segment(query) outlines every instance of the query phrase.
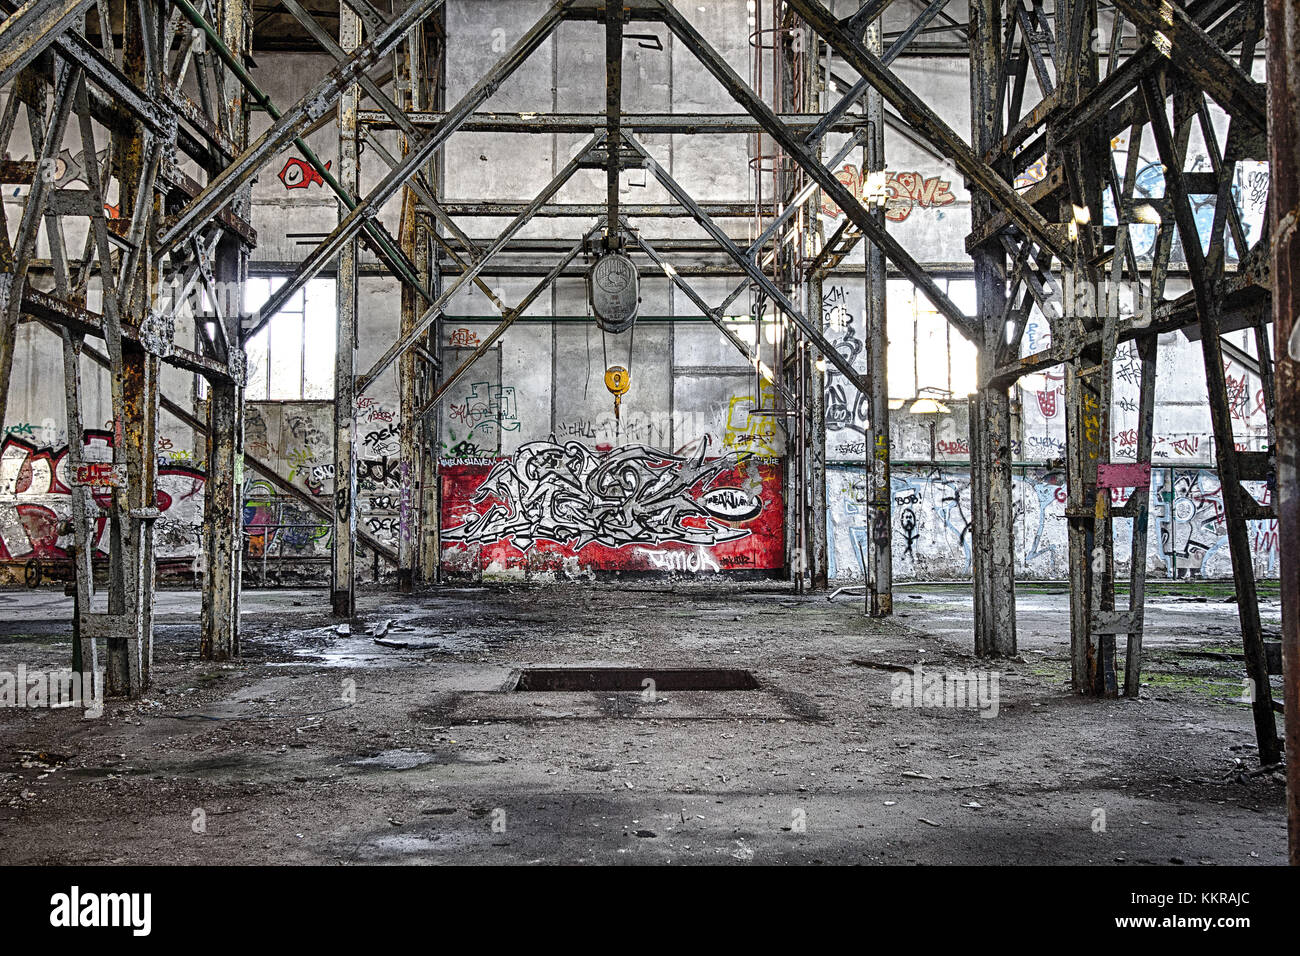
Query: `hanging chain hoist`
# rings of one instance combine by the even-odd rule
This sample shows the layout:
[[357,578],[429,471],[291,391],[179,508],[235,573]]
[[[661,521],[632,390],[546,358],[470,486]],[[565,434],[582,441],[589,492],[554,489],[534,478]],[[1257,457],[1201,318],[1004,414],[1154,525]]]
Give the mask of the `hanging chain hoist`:
[[[615,235],[605,238],[604,250],[588,273],[589,298],[596,322],[602,333],[602,350],[605,361],[604,381],[607,389],[613,396],[616,434],[621,436],[621,406],[623,397],[630,390],[632,357],[636,319],[640,303],[638,274],[634,263],[623,250],[623,237]],[[629,332],[627,340],[627,357],[624,364],[610,364],[608,336]]]

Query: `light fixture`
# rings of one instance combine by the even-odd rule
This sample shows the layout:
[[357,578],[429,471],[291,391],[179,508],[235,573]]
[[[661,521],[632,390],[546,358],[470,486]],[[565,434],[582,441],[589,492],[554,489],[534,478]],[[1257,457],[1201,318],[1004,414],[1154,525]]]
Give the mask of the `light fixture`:
[[1150,203],[1144,203],[1135,207],[1133,212],[1135,221],[1140,223],[1152,225],[1160,225],[1162,221],[1160,213]]
[[896,411],[902,409],[906,402],[906,399],[890,399],[888,402],[888,408],[892,411]]
[[951,411],[945,404],[932,398],[923,397],[917,399],[908,410],[910,414],[947,414]]

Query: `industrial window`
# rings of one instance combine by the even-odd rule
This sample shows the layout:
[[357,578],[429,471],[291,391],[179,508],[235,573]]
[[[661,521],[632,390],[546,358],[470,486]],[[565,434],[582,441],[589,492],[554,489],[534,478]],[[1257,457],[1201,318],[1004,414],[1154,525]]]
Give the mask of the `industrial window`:
[[[246,342],[248,368],[247,401],[332,399],[334,394],[334,362],[336,346],[336,313],[335,280],[314,278],[296,293],[260,332]],[[253,277],[245,284],[245,309],[251,312],[258,310],[274,291],[286,281],[284,277]]]
[[[924,394],[946,394],[961,398],[976,391],[977,352],[974,346],[960,335],[920,292],[906,280],[889,280],[887,286],[887,311],[889,327],[888,360],[889,393],[892,398],[909,398]],[[940,280],[938,284],[961,310],[970,316],[976,312],[974,281],[965,279]]]

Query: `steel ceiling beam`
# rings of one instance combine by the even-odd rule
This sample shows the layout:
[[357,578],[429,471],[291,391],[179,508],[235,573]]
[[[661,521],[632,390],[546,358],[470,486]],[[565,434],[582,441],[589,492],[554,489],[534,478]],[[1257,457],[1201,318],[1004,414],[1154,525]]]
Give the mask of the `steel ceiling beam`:
[[[767,276],[704,211],[681,185],[653,159],[643,145],[633,137],[625,135],[625,142],[642,156],[648,169],[674,199],[691,212],[692,216],[772,302],[794,321],[827,360],[837,368],[855,388],[864,393],[867,389],[867,382],[825,337],[817,323],[812,322],[792,303],[771,278]],[[669,266],[665,271],[672,278]]]
[[[864,234],[882,250],[931,301],[966,337],[975,340],[974,327],[971,320],[939,287],[916,261],[888,231],[873,218],[862,204],[810,151],[805,142],[779,120],[769,106],[744,82],[717,52],[667,0],[655,0],[663,19],[672,31],[703,65],[776,141],[843,211]],[[825,341],[817,329],[815,340]],[[662,172],[655,167],[656,177]]]
[[[363,228],[366,221],[378,215],[384,204],[426,164],[435,152],[483,102],[493,94],[553,32],[574,0],[558,0],[495,66],[475,84],[447,114],[442,122],[434,128],[345,216],[331,232],[303,261],[293,275],[268,299],[253,327],[260,328],[265,319],[276,314],[295,293],[340,253],[343,248]],[[442,0],[420,0],[426,6],[435,6]],[[393,23],[404,22],[405,14]]]
[[541,208],[582,166],[592,165],[591,153],[604,145],[605,133],[601,131],[574,156],[503,231],[493,243],[476,257],[468,269],[460,274],[425,311],[409,330],[375,362],[371,369],[356,379],[356,392],[358,396],[370,386],[380,374],[403,354],[419,342],[428,328],[444,310],[447,304],[465,284],[478,276],[480,272],[536,214],[537,209]]
[[197,198],[191,202],[159,231],[156,256],[160,257],[188,239],[235,197],[235,193],[260,171],[270,157],[282,150],[305,132],[307,128],[327,114],[349,87],[355,84],[400,42],[408,31],[436,10],[444,0],[417,0],[375,37],[358,47],[346,60],[332,69],[246,149],[207,184]]
[[[870,82],[907,122],[958,168],[970,181],[994,197],[1016,223],[1029,235],[1064,261],[1073,257],[1064,238],[991,167],[911,89],[901,81],[873,54],[847,33],[819,0],[786,0],[853,69]],[[874,240],[870,230],[863,229]]]
[[1207,34],[1179,3],[1169,0],[1154,4],[1147,0],[1114,0],[1115,5],[1131,20],[1150,33],[1156,50],[1169,60],[1195,84],[1214,98],[1225,111],[1248,122],[1260,131],[1267,131],[1267,101],[1264,85],[1256,82]]

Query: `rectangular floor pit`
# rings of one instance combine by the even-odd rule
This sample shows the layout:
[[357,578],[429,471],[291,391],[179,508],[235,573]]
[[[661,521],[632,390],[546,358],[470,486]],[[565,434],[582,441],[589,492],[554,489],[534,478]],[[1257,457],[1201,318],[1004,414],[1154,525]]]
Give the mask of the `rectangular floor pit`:
[[576,667],[572,668],[528,668],[511,675],[504,689],[515,692],[642,692],[652,688],[656,692],[711,691],[752,691],[760,688],[760,684],[751,672],[741,669],[677,669]]

